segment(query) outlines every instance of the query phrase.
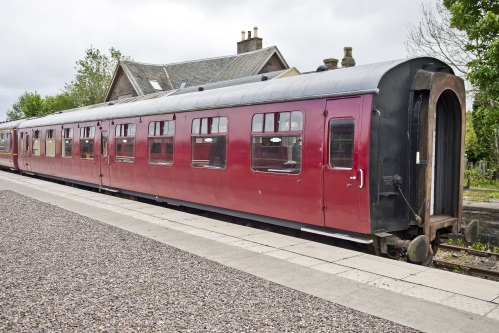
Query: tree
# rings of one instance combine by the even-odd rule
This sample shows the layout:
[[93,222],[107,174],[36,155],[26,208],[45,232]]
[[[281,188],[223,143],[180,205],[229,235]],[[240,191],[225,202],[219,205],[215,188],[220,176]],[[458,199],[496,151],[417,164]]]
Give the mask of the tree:
[[18,98],[18,101],[12,105],[12,109],[7,110],[7,121],[41,116],[59,111],[71,109],[76,107],[72,100],[70,98],[68,94],[62,93],[55,96],[47,96],[43,98],[35,91],[34,93],[26,92]]
[[466,79],[473,99],[473,111],[468,116],[472,120],[466,124],[472,124],[473,135],[467,131],[466,150],[469,161],[485,160],[499,164],[499,103],[498,99],[499,91],[499,41],[498,37],[499,27],[499,3],[495,0],[443,0],[443,3],[437,3],[434,10],[431,6],[422,6],[423,19],[418,26],[409,27],[409,37],[405,47],[411,55],[420,55],[431,56],[443,59],[456,69]]
[[12,105],[12,109],[7,110],[7,120],[14,120],[33,117],[42,115],[44,110],[43,107],[43,100],[39,94],[35,91],[34,93],[26,92],[19,97],[17,102]]
[[410,25],[408,39],[405,44],[406,49],[411,56],[426,56],[439,58],[450,64],[456,70],[459,75],[465,76],[468,71],[468,63],[476,58],[475,54],[471,51],[466,50],[466,46],[469,42],[467,34],[455,28],[451,27],[451,14],[447,8],[441,3],[437,2],[434,6],[422,4],[421,9],[422,19],[417,26]]
[[108,88],[111,82],[114,71],[117,65],[120,60],[129,59],[129,57],[125,57],[117,50],[113,48],[109,48],[109,56],[100,52],[99,50],[91,46],[85,52],[85,57],[77,62],[75,68],[77,71],[75,80],[65,86],[64,92],[68,94],[77,107],[101,103],[104,102]]
[[476,57],[466,64],[469,70],[467,76],[473,86],[482,93],[482,101],[485,99],[490,101],[492,107],[499,107],[499,85],[496,83],[499,82],[499,2],[496,0],[444,0],[444,4],[449,10],[452,15],[450,22],[452,27],[454,27],[465,33],[468,37],[468,41],[465,46],[467,52],[472,52]]
[[60,111],[72,109],[77,107],[75,102],[68,93],[64,92],[54,96],[46,96],[43,101],[44,114],[48,114]]
[[468,70],[467,77],[475,89],[480,92],[476,95],[474,104],[473,121],[475,131],[482,131],[476,133],[478,140],[482,139],[482,145],[487,146],[495,163],[499,164],[499,84],[499,29],[499,2],[495,0],[444,0],[444,4],[449,10],[452,15],[450,20],[451,26],[465,32],[468,37],[468,41],[465,47],[467,51],[474,54],[475,58],[468,62]]
[[11,109],[7,111],[7,120],[13,120],[34,117],[88,105],[103,103],[115,69],[120,60],[130,59],[131,58],[122,56],[120,52],[113,48],[109,50],[109,56],[103,54],[97,49],[91,46],[85,52],[85,57],[77,62],[75,68],[77,71],[75,79],[70,84],[66,84],[64,90],[60,94],[43,98],[35,91],[34,93],[26,92],[21,95],[16,103],[13,104]]

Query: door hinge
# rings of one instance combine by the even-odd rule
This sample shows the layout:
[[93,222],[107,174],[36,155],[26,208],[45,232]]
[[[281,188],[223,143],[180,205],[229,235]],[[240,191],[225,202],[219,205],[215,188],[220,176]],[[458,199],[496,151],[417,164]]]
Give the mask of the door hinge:
[[328,109],[324,110],[323,114],[325,118],[326,117],[328,116],[328,110],[326,110]]
[[324,213],[327,209],[327,205],[323,204],[325,205],[322,205],[322,210]]

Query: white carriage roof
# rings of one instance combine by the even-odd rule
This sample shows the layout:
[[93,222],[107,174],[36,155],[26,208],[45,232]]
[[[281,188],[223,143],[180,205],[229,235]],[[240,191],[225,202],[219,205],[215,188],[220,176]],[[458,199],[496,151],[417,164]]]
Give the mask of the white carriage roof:
[[16,128],[25,120],[13,120],[15,121],[1,122],[0,125],[0,130],[11,129]]
[[[123,104],[107,105],[87,110],[80,110],[53,114],[40,118],[27,120],[18,127],[23,128],[55,125],[69,123],[79,123],[110,119],[126,118],[168,113],[174,113],[219,108],[227,108],[239,106],[281,102],[364,94],[378,94],[378,83],[388,71],[403,63],[410,62],[412,59],[404,59],[313,73],[274,80],[263,81],[209,90],[199,91],[178,95],[169,95],[154,99]],[[429,61],[437,59],[427,58]]]

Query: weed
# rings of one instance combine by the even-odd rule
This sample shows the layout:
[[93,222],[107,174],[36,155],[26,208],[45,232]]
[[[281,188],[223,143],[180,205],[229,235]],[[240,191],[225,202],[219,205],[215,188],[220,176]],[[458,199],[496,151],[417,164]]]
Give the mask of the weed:
[[471,248],[481,251],[490,251],[490,243],[484,244],[481,243],[481,242],[477,242],[473,244],[472,243]]

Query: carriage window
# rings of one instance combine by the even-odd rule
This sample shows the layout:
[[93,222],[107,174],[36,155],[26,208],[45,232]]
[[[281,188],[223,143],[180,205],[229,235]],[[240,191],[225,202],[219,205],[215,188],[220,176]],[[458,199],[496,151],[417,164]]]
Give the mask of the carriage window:
[[108,155],[108,132],[107,130],[103,130],[102,132],[101,130],[101,156],[103,157],[107,157]]
[[226,164],[226,146],[228,126],[228,122],[227,117],[213,117],[209,118],[205,118],[193,119],[191,135],[192,145],[192,152],[191,165],[195,167],[216,168],[225,168]]
[[12,152],[13,148],[13,144],[12,135],[11,133],[7,133],[6,136],[6,150],[10,152]]
[[115,141],[115,160],[121,162],[134,162],[135,131],[136,125],[134,124],[120,124],[116,126]]
[[263,114],[256,114],[253,116],[252,127],[252,132],[262,132],[263,126]]
[[41,151],[40,146],[41,145],[40,140],[40,130],[34,130],[33,132],[32,151],[33,155],[36,156],[40,156]]
[[332,168],[345,168],[349,169],[353,168],[354,158],[354,120],[343,119],[341,120],[330,120],[329,125],[329,166]]
[[284,112],[260,114],[254,114],[252,124],[252,135],[251,168],[253,171],[297,174],[301,172],[302,158],[302,129],[303,117],[301,111],[295,111],[291,112]]
[[45,148],[45,152],[46,156],[50,157],[54,157],[55,155],[55,130],[53,129],[48,129],[47,131],[46,129]]
[[149,163],[156,164],[172,165],[173,163],[174,142],[175,124],[174,119],[169,121],[157,121],[149,123],[148,144],[148,159]]
[[24,134],[22,131],[20,135],[19,146],[19,154],[22,154],[24,150]]
[[61,142],[62,148],[62,157],[68,157],[68,158],[73,156],[73,149],[72,145],[73,137],[73,129],[71,128],[64,128],[62,131],[62,138]]
[[12,134],[10,133],[0,133],[0,151],[11,152],[12,150]]
[[80,129],[80,157],[83,159],[93,159],[94,157],[94,144],[95,128],[93,127],[83,127],[81,128]]

